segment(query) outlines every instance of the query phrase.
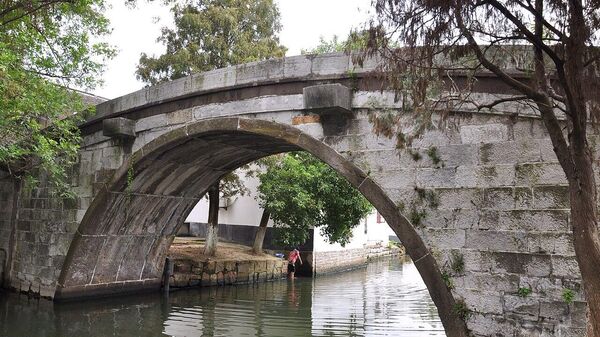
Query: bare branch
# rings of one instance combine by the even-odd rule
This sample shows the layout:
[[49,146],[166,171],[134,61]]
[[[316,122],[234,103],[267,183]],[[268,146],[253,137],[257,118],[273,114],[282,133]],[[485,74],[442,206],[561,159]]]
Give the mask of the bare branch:
[[543,25],[553,33],[559,37],[560,41],[565,42],[567,38],[567,36],[562,32],[555,27],[546,20],[544,18],[543,14],[536,10],[532,5],[530,1],[527,1],[527,5],[523,3],[524,2],[517,0],[513,0],[523,8],[527,10],[535,16],[537,20],[541,20],[540,21]]
[[471,33],[464,24],[462,14],[457,8],[456,13],[457,24],[468,42],[468,44],[474,52],[482,65],[502,79],[506,83],[515,89],[533,99],[535,97],[541,95],[531,87],[509,75],[498,66],[486,58],[478,44]]
[[486,104],[476,104],[476,106],[478,110],[487,109],[492,109],[497,105],[508,102],[522,101],[530,98],[526,95],[518,95],[520,96],[515,96],[494,100],[493,102]]

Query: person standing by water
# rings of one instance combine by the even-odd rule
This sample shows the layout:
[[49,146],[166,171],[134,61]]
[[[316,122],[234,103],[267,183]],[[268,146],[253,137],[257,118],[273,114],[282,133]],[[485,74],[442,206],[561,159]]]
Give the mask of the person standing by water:
[[289,253],[288,258],[288,278],[290,279],[294,279],[294,275],[296,270],[295,265],[296,261],[299,260],[301,266],[302,264],[302,260],[300,256],[300,251],[299,253],[298,249],[294,249]]

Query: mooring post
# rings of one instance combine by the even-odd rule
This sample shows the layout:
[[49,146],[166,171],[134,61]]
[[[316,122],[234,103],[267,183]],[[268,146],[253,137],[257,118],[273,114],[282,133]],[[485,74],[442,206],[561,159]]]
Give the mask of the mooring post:
[[165,294],[168,294],[170,290],[170,278],[173,274],[173,262],[167,256],[166,260],[163,275],[163,290]]

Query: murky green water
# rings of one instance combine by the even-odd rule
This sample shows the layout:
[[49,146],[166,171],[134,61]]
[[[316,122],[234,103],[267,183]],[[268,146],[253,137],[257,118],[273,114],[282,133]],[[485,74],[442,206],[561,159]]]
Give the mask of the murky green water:
[[160,335],[183,336],[279,336],[445,336],[436,310],[419,275],[412,263],[394,260],[371,263],[368,267],[350,272],[313,279],[298,279],[294,281],[280,281],[255,285],[179,291],[170,294],[168,298],[158,294],[113,298],[85,302],[56,304],[43,300],[29,300],[25,297],[14,294],[0,293],[0,336],[153,336]]

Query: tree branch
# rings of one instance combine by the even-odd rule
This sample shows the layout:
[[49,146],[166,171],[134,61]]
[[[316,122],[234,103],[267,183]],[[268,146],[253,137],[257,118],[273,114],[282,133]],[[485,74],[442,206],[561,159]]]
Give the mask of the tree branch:
[[497,105],[508,102],[521,101],[525,100],[530,98],[526,95],[518,95],[520,96],[515,96],[494,100],[493,102],[486,104],[481,105],[477,104],[476,105],[476,106],[478,110],[487,109],[491,109],[495,107]]
[[536,46],[544,51],[554,62],[557,68],[562,66],[564,62],[549,46],[543,43],[542,39],[531,32],[523,23],[523,22],[513,15],[513,13],[507,8],[496,0],[487,0],[489,4],[498,10],[509,20],[527,37],[530,42]]
[[467,40],[469,45],[474,52],[480,63],[486,68],[495,74],[510,86],[532,99],[540,95],[539,93],[529,86],[522,82],[512,77],[505,72],[498,66],[487,59],[483,53],[480,47],[469,30],[465,26],[460,9],[456,9],[455,12],[458,27]]
[[529,1],[527,5],[525,5],[522,1],[518,0],[513,0],[523,8],[527,10],[535,16],[538,21],[539,19],[541,23],[552,32],[559,37],[560,41],[565,42],[567,38],[567,37],[564,33],[560,31],[546,20],[544,19],[543,14],[538,11],[533,7]]
[[[32,14],[40,10],[45,7],[51,6],[55,4],[62,3],[73,3],[75,0],[51,0],[42,3],[38,6],[31,9],[22,13],[13,18],[11,18],[6,21],[0,21],[0,26],[4,26],[8,24],[23,18],[24,17]],[[8,15],[10,12],[7,8],[0,17],[1,18]],[[13,11],[19,9],[19,7],[24,7],[24,5],[19,6],[10,11]]]

